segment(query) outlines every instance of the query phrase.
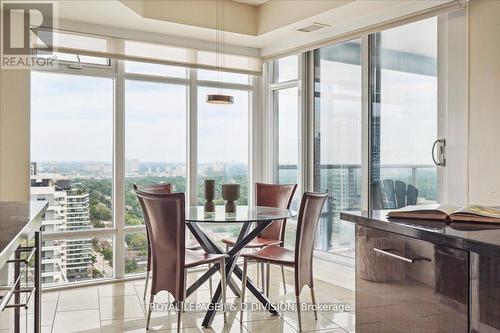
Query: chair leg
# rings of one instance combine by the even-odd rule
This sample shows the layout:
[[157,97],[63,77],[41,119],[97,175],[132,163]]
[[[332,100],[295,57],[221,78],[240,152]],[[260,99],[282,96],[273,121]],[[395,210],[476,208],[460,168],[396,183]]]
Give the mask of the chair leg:
[[283,283],[284,292],[286,295],[287,291],[286,286],[285,274],[284,270],[284,266],[281,266],[281,270]]
[[150,271],[148,270],[146,274],[145,284],[144,291],[143,299],[144,301],[146,300],[147,290],[149,279]]
[[261,286],[261,282],[260,279],[261,281],[260,269],[260,265],[257,261],[256,266],[256,276],[257,286]]
[[270,278],[270,264],[269,262],[265,265],[267,266],[266,279],[266,296],[269,297]]
[[314,308],[314,312],[315,320],[318,320],[317,311],[317,306],[315,298],[314,289],[311,285],[310,290],[311,294],[311,298]]
[[146,330],[149,330],[149,326],[151,317],[152,310],[152,306],[154,299],[154,295],[151,294],[150,296],[150,300],[148,304],[148,313],[147,317]]
[[[212,277],[210,277],[209,280],[209,289],[210,297],[214,296],[213,295],[213,292]],[[208,269],[210,270],[212,266],[211,264],[208,264]]]
[[183,305],[185,305],[182,308],[182,312],[185,312],[185,306],[187,299],[186,301],[187,295],[186,297],[187,280],[187,276],[188,272],[186,268],[184,275],[183,289],[184,301]]
[[184,302],[182,301],[178,301],[177,304],[178,307],[177,312],[178,316],[177,321],[177,332],[179,333],[181,329],[182,314],[184,306]]
[[[246,257],[244,258],[242,279],[241,298],[241,304],[243,307],[243,305],[245,301],[245,295],[247,280],[247,272],[248,260]],[[258,262],[257,264],[259,264]]]
[[265,263],[263,262],[259,263],[261,264],[257,263],[257,265],[260,265],[261,274],[262,288],[262,292],[265,293]]
[[299,332],[303,331],[302,330],[301,313],[300,307],[301,303],[300,302],[300,298],[297,294],[296,297],[296,304],[297,308],[298,324]]
[[226,286],[227,280],[226,282],[225,262],[223,258],[220,263],[221,277],[222,297],[222,303],[223,307],[222,309],[224,318],[224,322],[227,322],[226,309]]

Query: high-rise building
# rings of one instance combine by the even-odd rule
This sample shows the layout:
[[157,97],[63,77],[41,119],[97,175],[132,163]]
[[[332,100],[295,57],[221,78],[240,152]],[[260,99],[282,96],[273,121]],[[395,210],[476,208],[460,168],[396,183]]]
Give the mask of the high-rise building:
[[[68,178],[57,174],[35,174],[31,177],[31,200],[42,201],[47,201],[49,206],[42,220],[42,227],[45,232],[69,231],[86,229],[90,229],[89,194],[80,192],[76,189],[72,188]],[[42,283],[52,283],[80,280],[88,278],[92,265],[92,248],[91,239],[66,240],[56,240],[44,241],[42,249]]]

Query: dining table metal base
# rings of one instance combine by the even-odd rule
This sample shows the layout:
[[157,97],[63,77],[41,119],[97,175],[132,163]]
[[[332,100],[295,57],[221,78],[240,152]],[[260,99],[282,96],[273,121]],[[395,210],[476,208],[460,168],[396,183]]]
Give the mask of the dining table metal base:
[[[202,230],[196,222],[188,222],[187,226],[198,242],[207,253],[216,254],[220,254],[227,253],[228,257],[225,264],[226,272],[226,285],[239,297],[240,291],[233,278],[233,273],[240,280],[242,280],[243,273],[240,267],[236,265],[237,260],[242,249],[265,229],[274,220],[258,221],[252,230],[251,225],[255,222],[244,222],[237,239],[235,246],[226,252]],[[251,293],[257,298],[264,308],[268,310],[271,314],[278,314],[276,307],[271,302],[258,288],[251,279],[247,279],[246,288]],[[220,282],[213,296],[210,305],[201,326],[210,327],[216,314],[216,304],[220,303],[222,287]],[[210,278],[214,274],[219,271],[218,265],[214,265],[186,290],[186,298],[190,295]]]

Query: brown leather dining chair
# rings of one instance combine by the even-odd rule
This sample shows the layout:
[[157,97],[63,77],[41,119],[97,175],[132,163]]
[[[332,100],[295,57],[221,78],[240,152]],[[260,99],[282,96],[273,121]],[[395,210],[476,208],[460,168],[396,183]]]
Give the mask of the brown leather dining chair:
[[[186,295],[186,285],[187,269],[208,264],[218,264],[220,268],[221,280],[225,282],[225,254],[212,254],[186,249],[185,244],[185,193],[154,193],[135,190],[136,194],[142,201],[144,209],[144,214],[148,216],[146,223],[151,244],[152,262],[152,280],[146,329],[149,329],[154,296],[161,291],[168,291],[176,301],[178,310],[177,331],[180,332],[182,310]],[[226,295],[225,283],[221,283],[222,289],[222,302],[225,303]],[[224,310],[224,321],[227,315]]]
[[[289,209],[298,184],[271,184],[256,182],[255,185],[256,205],[261,206],[281,208]],[[259,249],[270,245],[283,246],[285,234],[286,220],[272,222],[260,235],[253,239],[250,243],[246,245],[246,248]],[[235,238],[225,238],[221,241],[226,244],[227,248],[235,246],[237,239]],[[261,277],[263,289],[268,295],[269,292],[269,287],[265,288],[264,279],[264,267],[262,263],[261,268]],[[286,284],[284,270],[281,266],[284,292],[286,293]],[[268,267],[268,277],[269,275],[269,265]]]
[[[313,255],[315,232],[322,209],[327,197],[327,193],[315,193],[307,192],[303,195],[300,207],[297,226],[296,241],[294,250],[275,245],[267,246],[260,250],[255,252],[241,255],[244,257],[241,302],[244,302],[245,293],[247,278],[247,266],[249,260],[273,264],[290,267],[294,269],[295,281],[295,290],[299,330],[302,331],[301,315],[300,310],[300,294],[303,287],[307,284],[310,289],[312,302],[316,306],[313,283]],[[317,310],[313,312],[317,321]]]
[[[165,183],[163,184],[157,184],[141,186],[134,184],[133,185],[134,192],[136,190],[140,190],[144,192],[157,193],[172,193],[172,183]],[[146,275],[143,299],[144,301],[146,298],[147,290],[151,268],[151,249],[148,231],[146,227],[146,232],[148,247],[147,258]],[[191,240],[186,244],[186,248],[192,250],[201,250],[202,248],[196,240]],[[212,294],[212,280],[210,278],[209,283],[210,294]],[[138,198],[140,204],[143,211],[144,211],[143,203],[141,198]],[[143,213],[144,221],[149,217]]]

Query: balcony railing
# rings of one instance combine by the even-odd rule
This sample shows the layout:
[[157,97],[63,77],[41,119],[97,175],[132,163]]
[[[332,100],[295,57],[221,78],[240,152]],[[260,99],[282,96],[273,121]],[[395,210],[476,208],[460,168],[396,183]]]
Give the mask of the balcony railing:
[[[321,164],[314,167],[314,180],[315,190],[322,191],[329,189],[329,198],[325,206],[318,226],[315,245],[317,250],[325,251],[348,256],[353,256],[354,250],[354,230],[352,225],[344,223],[339,219],[340,211],[361,210],[362,190],[361,164]],[[388,179],[399,180],[416,187],[419,192],[418,197],[418,203],[435,202],[437,193],[437,181],[436,166],[421,164],[393,164],[389,165],[381,165],[372,176],[376,180],[383,180]],[[290,182],[296,179],[297,165],[278,165],[279,180],[287,183],[287,173],[290,173]],[[293,239],[293,231],[287,231],[288,239]]]

